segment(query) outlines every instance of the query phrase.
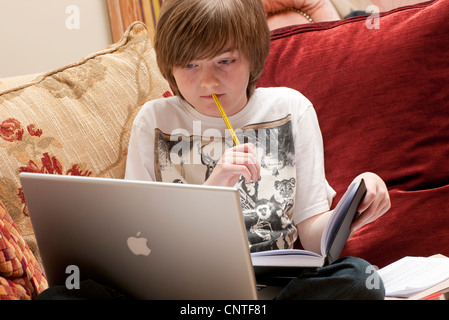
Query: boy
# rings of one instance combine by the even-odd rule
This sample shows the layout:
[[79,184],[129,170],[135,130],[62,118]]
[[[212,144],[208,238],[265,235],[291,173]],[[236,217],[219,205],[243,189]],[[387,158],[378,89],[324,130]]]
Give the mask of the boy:
[[[144,105],[135,120],[129,146],[126,174],[126,179],[226,186],[235,186],[239,190],[250,250],[254,251],[291,248],[298,237],[305,249],[319,252],[319,244],[324,225],[332,213],[329,209],[335,193],[325,180],[322,139],[315,112],[310,102],[298,92],[287,88],[255,88],[269,51],[270,36],[262,3],[258,0],[166,0],[162,7],[155,37],[155,47],[159,68],[172,87],[176,97],[151,101]],[[347,258],[330,266],[314,269],[298,269],[298,278],[291,281],[278,297],[283,299],[304,298],[383,298],[383,288],[368,290],[365,285],[367,263],[361,259]],[[353,232],[365,224],[371,222],[389,209],[390,203],[386,186],[376,174],[364,173],[355,179],[365,178],[368,192],[359,208],[361,215],[352,225]],[[242,144],[235,145],[212,98],[212,93],[217,95]]]

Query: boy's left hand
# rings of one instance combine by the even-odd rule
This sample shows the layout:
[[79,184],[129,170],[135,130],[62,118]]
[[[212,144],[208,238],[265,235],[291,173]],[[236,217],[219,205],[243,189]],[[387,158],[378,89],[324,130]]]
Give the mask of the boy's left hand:
[[358,208],[359,216],[351,225],[351,232],[352,234],[365,225],[374,221],[388,211],[391,206],[388,190],[383,180],[377,175],[373,173],[365,172],[356,177],[355,181],[360,181],[363,177],[367,190],[366,195]]

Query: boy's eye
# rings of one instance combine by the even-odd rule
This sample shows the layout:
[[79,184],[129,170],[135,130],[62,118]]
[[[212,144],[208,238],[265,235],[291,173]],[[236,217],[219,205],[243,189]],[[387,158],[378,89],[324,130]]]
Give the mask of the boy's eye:
[[191,69],[195,67],[195,64],[194,63],[190,63],[186,65],[185,68],[187,69]]
[[232,63],[236,60],[234,59],[222,59],[218,62],[221,64],[227,65]]

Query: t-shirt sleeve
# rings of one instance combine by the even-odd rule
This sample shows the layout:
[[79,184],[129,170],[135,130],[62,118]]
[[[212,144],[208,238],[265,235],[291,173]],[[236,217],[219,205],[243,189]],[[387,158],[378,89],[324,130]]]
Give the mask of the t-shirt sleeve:
[[136,118],[133,125],[129,143],[125,175],[125,179],[132,180],[155,181],[154,172],[154,131],[151,130],[151,126],[146,121],[149,116],[145,112],[145,105]]
[[313,216],[329,210],[331,206],[332,200],[335,195],[335,191],[329,185],[325,177],[324,158],[323,141],[316,113],[311,104],[299,117],[296,123],[297,127],[295,139],[296,168],[297,174],[296,203],[293,215],[293,221],[295,225]]

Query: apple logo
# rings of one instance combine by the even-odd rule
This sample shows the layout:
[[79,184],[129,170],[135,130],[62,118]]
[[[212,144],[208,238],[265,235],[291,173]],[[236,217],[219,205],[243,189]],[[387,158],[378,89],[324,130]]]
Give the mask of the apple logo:
[[135,237],[129,237],[127,240],[127,244],[129,248],[134,255],[142,255],[147,256],[151,253],[151,249],[148,247],[147,243],[148,239],[146,238],[140,237],[141,233],[140,230]]

